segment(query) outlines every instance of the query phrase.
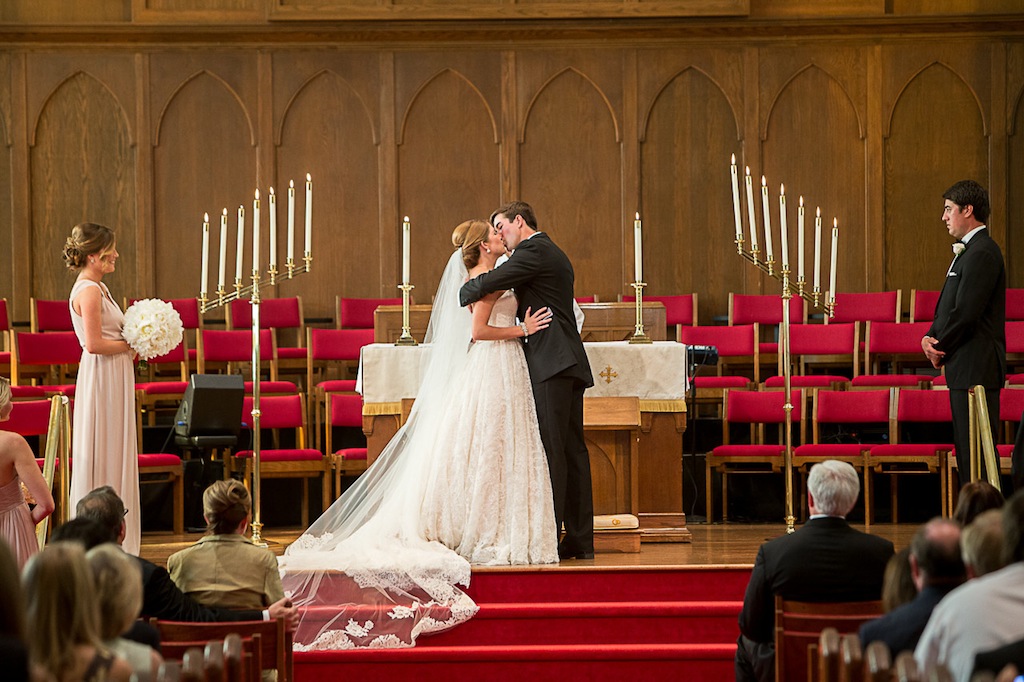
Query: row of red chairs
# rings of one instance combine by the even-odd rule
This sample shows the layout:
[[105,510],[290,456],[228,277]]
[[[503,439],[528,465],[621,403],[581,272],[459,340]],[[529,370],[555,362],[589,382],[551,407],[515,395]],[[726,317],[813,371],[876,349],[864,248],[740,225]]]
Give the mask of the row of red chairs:
[[[911,429],[924,427],[931,434],[942,425],[950,425],[952,420],[948,392],[940,390],[890,388],[881,390],[843,391],[816,389],[812,391],[811,439],[807,440],[806,395],[803,390],[793,390],[790,397],[790,421],[794,428],[792,465],[801,474],[801,484],[813,464],[828,459],[846,461],[862,472],[866,523],[870,524],[873,512],[872,474],[892,475],[891,498],[893,523],[898,521],[897,476],[907,474],[940,474],[940,507],[945,515],[953,509],[953,472],[957,468],[950,430],[947,441],[917,442],[908,437]],[[728,517],[728,476],[739,474],[780,473],[784,467],[785,394],[779,391],[728,390],[723,399],[723,444],[713,449],[706,457],[706,512],[709,520],[714,519],[713,472],[721,474],[723,521]],[[1024,389],[1005,388],[1001,390],[999,418],[1004,425],[1003,434],[992,434],[998,449],[1000,473],[1009,474],[1016,425],[1024,411]],[[730,425],[748,425],[748,441],[739,445],[730,441]],[[860,433],[859,442],[853,439],[836,439],[837,427],[846,427],[846,433]],[[776,439],[767,436],[767,426],[775,427]]]

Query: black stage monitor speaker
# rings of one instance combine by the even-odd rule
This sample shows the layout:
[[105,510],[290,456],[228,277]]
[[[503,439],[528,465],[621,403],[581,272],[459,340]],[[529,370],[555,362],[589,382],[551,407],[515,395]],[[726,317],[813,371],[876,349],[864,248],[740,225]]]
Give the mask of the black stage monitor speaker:
[[237,440],[241,426],[244,395],[244,383],[242,375],[192,374],[175,418],[175,434],[178,441],[192,439],[199,437],[229,437]]

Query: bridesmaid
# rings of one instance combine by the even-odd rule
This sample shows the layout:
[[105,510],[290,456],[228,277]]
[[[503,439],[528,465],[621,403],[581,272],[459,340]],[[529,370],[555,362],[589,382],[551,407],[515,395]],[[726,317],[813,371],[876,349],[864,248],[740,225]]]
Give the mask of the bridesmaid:
[[[54,500],[36,462],[31,448],[22,436],[8,431],[0,431],[0,538],[6,540],[14,555],[20,571],[28,560],[39,548],[35,533],[35,526],[54,511]],[[12,410],[10,380],[0,376],[0,422],[8,420]],[[35,506],[30,512],[21,488],[22,482],[35,500]]]
[[134,394],[134,353],[122,337],[123,313],[102,281],[104,276],[115,271],[118,255],[114,233],[107,227],[92,223],[82,223],[74,227],[64,247],[64,258],[68,268],[79,273],[69,299],[74,328],[83,351],[78,373],[73,414],[72,448],[71,507],[96,487],[110,485],[124,501],[126,509],[124,550],[135,555],[139,554],[140,540],[139,484]]

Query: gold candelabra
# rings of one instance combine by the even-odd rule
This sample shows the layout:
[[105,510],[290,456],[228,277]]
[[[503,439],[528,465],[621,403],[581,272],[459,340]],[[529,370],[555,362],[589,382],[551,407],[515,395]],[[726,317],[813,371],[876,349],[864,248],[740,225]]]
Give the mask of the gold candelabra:
[[403,318],[402,333],[394,345],[403,346],[417,346],[417,342],[411,334],[410,311],[410,298],[412,289],[415,289],[414,285],[404,283],[397,286],[402,292],[402,310]]

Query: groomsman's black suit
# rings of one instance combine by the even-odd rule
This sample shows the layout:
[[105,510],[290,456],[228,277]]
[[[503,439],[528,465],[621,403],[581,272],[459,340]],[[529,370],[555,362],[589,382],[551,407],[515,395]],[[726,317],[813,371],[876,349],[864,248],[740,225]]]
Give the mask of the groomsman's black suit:
[[[990,420],[994,436],[998,435],[999,415],[999,392],[1004,383],[1006,368],[1005,335],[1005,295],[1006,283],[1004,262],[1000,248],[990,236],[986,227],[972,235],[964,251],[954,259],[937,302],[933,324],[926,335],[939,339],[934,348],[944,352],[943,362],[950,398],[954,428],[954,441],[961,485],[969,480],[969,424],[968,389],[979,384],[985,387]],[[1019,456],[1014,452],[1014,467],[1016,471]]]
[[549,465],[557,526],[565,525],[565,537],[558,549],[563,558],[593,554],[593,504],[589,455],[583,438],[583,393],[593,382],[590,366],[576,325],[573,310],[574,272],[569,259],[546,234],[538,232],[518,243],[509,260],[498,267],[467,282],[460,291],[460,303],[465,306],[495,291],[514,289],[518,300],[518,316],[525,319],[527,309],[550,308],[553,314],[550,326],[528,337],[524,346],[536,403],[540,430]]
[[736,680],[769,680],[774,678],[774,602],[776,594],[790,600],[813,602],[868,601],[880,599],[885,567],[894,550],[891,541],[857,531],[842,517],[828,516],[811,519],[794,533],[781,536],[763,544],[759,550],[747,588],[739,621],[740,635],[736,657]]

